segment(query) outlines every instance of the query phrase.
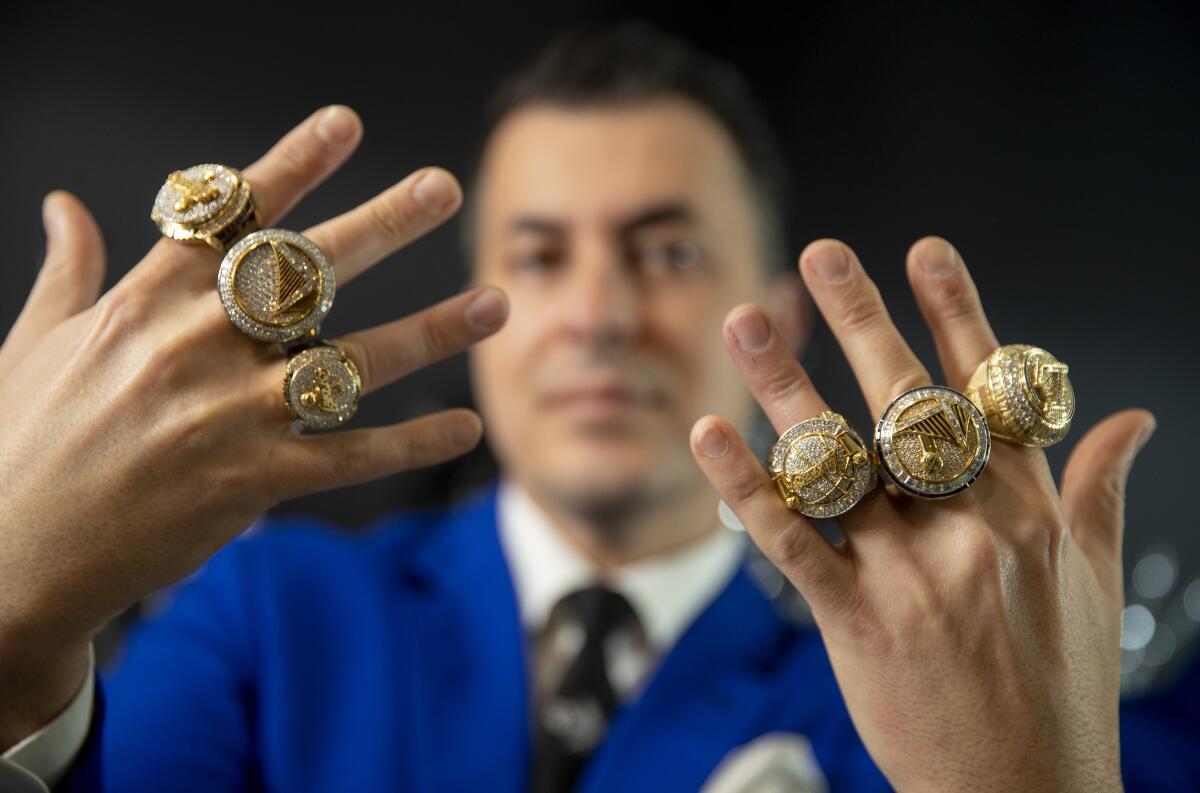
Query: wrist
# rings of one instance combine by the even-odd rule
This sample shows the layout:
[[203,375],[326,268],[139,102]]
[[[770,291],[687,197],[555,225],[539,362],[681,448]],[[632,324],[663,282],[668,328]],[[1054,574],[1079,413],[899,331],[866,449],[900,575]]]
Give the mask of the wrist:
[[27,631],[19,630],[10,625],[0,625],[0,691],[4,692],[4,707],[0,711],[0,752],[6,751],[53,720],[75,698],[91,669],[92,657],[90,637],[68,642],[43,642]]

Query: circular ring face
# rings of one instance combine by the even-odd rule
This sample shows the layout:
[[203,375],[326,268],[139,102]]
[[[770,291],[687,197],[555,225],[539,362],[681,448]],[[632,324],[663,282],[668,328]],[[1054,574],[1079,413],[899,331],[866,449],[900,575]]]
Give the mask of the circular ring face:
[[1061,441],[1068,433],[1075,410],[1075,393],[1067,375],[1068,366],[1043,349],[1031,345],[1013,344],[998,348],[977,368],[968,385],[966,394],[984,414],[992,432],[997,438],[1026,445],[1044,447]]
[[218,164],[206,163],[171,173],[158,192],[150,216],[164,235],[176,240],[205,242],[222,253],[239,237],[258,228],[258,217],[250,186],[236,169]]
[[246,236],[231,248],[222,261],[218,275],[218,287],[222,303],[231,321],[246,334],[265,342],[282,343],[316,333],[320,323],[331,308],[335,290],[334,267],[315,244],[296,232],[280,229],[265,229]]
[[772,447],[769,458],[769,467],[777,487],[787,506],[809,517],[830,518],[847,512],[875,487],[877,476],[876,467],[862,439],[840,415],[827,411],[790,427]]
[[900,395],[884,410],[876,426],[875,447],[881,469],[896,486],[910,495],[933,499],[953,496],[971,485],[985,466],[990,455],[990,432],[982,413],[962,393],[943,386],[928,386],[912,389]]
[[286,404],[307,429],[327,429],[342,424],[356,412],[361,390],[361,378],[353,362],[336,346],[326,343],[298,351],[289,358],[284,379],[283,391]]

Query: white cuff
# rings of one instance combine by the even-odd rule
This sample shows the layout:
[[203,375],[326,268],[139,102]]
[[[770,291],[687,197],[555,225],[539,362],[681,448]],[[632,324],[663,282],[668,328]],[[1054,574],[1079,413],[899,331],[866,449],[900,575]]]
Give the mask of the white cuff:
[[[50,722],[0,755],[0,782],[4,782],[3,793],[45,793],[62,779],[82,748],[88,733],[94,706],[94,682],[95,660],[94,645],[90,644],[88,672],[80,689],[70,704]],[[10,783],[18,786],[9,788]]]

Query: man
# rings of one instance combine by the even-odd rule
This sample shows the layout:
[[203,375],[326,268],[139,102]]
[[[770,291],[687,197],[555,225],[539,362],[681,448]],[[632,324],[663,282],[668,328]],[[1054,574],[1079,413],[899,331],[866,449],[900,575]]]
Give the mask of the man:
[[[49,262],[0,355],[4,394],[21,420],[3,450],[9,491],[0,610],[0,746],[18,742],[5,773],[28,784],[30,767],[66,790],[700,790],[1119,789],[1116,712],[1121,486],[1152,421],[1141,411],[1118,413],[1087,435],[1068,468],[1060,504],[1039,451],[1003,446],[973,489],[946,503],[920,504],[878,489],[843,521],[847,540],[832,546],[784,504],[730,424],[750,422],[754,397],[779,431],[826,408],[794,359],[808,321],[794,280],[771,273],[784,260],[769,149],[735,74],[639,26],[559,41],[498,95],[466,226],[477,287],[424,313],[338,340],[361,368],[368,393],[419,365],[472,344],[472,378],[503,481],[446,513],[390,515],[362,537],[347,538],[305,521],[283,521],[228,543],[248,520],[279,499],[454,456],[478,442],[479,424],[460,410],[393,427],[301,439],[282,429],[278,358],[236,334],[219,308],[203,252],[165,240],[99,303],[95,228],[80,205],[61,195],[48,206]],[[862,266],[839,242],[818,241],[801,255],[801,272],[878,414],[883,399],[929,380],[891,325]],[[445,219],[459,202],[455,185],[443,182],[444,201],[421,199],[440,171],[417,173],[363,207],[306,232],[337,262],[339,284]],[[910,275],[954,386],[995,345],[960,257],[943,240],[924,238],[909,254]],[[356,117],[337,107],[315,115],[246,173],[270,222],[347,157],[361,133]],[[87,639],[106,616],[217,553],[165,611],[135,632],[119,670],[106,680],[88,678]],[[1163,754],[1125,757],[1128,790],[1191,782],[1185,727],[1155,721],[1164,703],[1126,710],[1134,725],[1122,735]],[[805,595],[823,632],[781,616],[745,568],[747,545],[717,522],[718,494],[742,517],[751,538]],[[46,496],[69,461],[84,480],[60,499]],[[16,403],[17,383],[41,397]]]

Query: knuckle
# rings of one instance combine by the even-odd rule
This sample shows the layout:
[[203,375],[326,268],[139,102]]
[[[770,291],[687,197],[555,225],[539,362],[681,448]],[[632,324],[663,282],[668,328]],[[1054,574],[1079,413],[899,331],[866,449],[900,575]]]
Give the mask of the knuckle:
[[894,398],[912,389],[929,385],[931,379],[927,372],[907,370],[893,373],[887,380],[888,386],[887,397]]
[[775,562],[784,568],[792,568],[804,566],[813,559],[812,544],[815,540],[815,532],[808,527],[797,523],[793,523],[775,533],[773,542],[771,555]]
[[[722,487],[725,499],[731,506],[735,506],[746,503],[763,493],[765,474],[754,474],[750,471],[744,470],[736,470],[728,473],[725,478]],[[774,484],[766,479],[766,486],[774,487]]]
[[860,288],[856,290],[844,300],[841,310],[841,323],[848,331],[857,332],[877,329],[881,324],[887,321],[887,312],[876,290]]
[[115,288],[99,299],[93,308],[93,318],[86,336],[85,346],[95,349],[105,349],[117,346],[144,323],[147,310],[146,301],[138,290],[129,288]]
[[394,192],[373,200],[367,204],[370,219],[375,228],[387,239],[399,239],[407,236],[412,225],[414,215],[414,211],[405,195]]
[[312,172],[319,165],[320,155],[319,150],[311,144],[311,140],[304,136],[290,136],[279,142],[276,153],[284,171],[294,176],[302,176]]
[[451,334],[446,327],[433,316],[425,315],[418,322],[417,344],[415,348],[415,357],[422,362],[438,357],[441,353],[449,348],[451,343]]
[[939,313],[944,321],[959,322],[966,320],[974,320],[980,316],[982,311],[976,290],[966,279],[959,277],[946,279],[946,283],[941,286],[935,298]]
[[805,393],[813,391],[813,384],[806,371],[800,366],[788,366],[781,362],[770,366],[763,372],[760,387],[764,396],[775,402],[782,402],[789,401]]

